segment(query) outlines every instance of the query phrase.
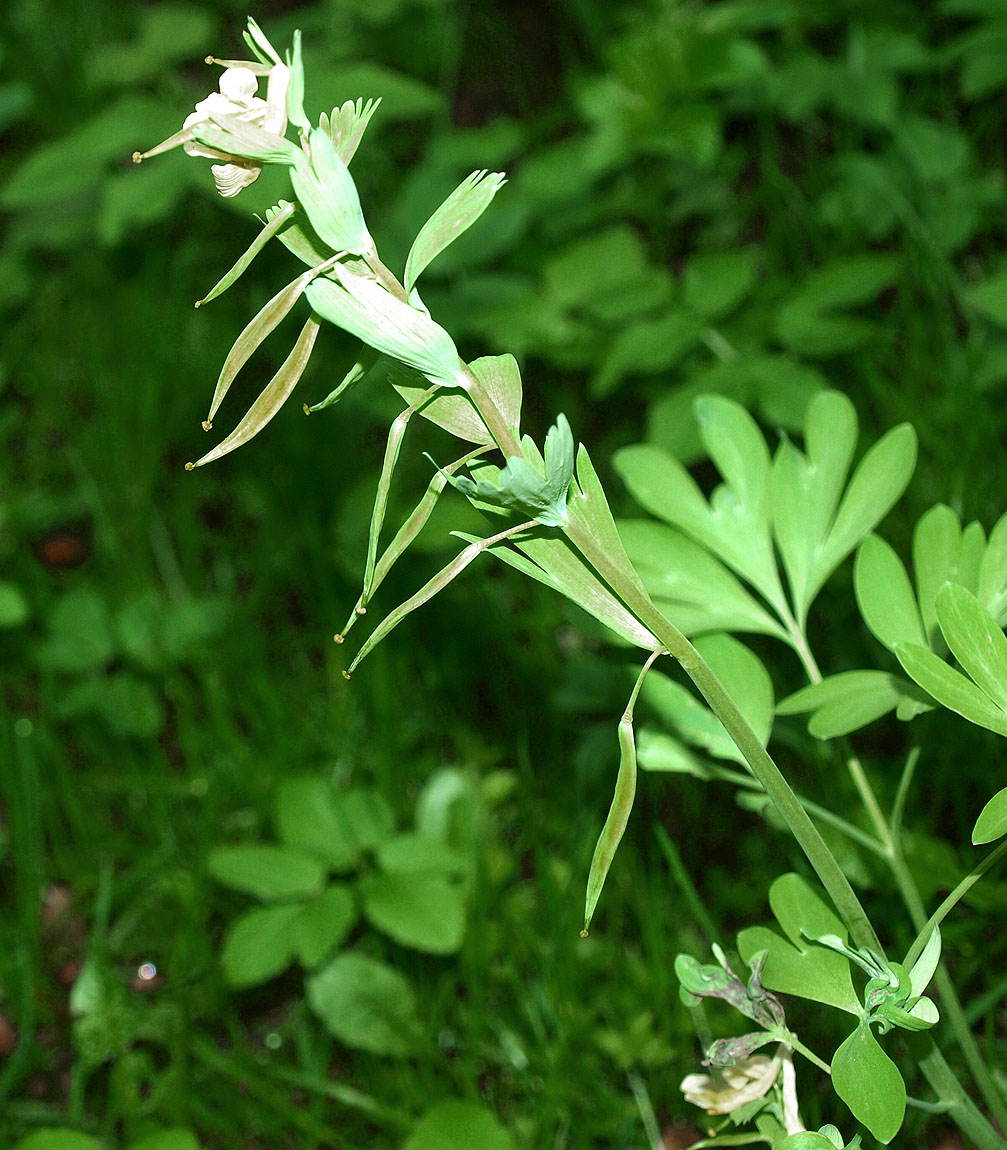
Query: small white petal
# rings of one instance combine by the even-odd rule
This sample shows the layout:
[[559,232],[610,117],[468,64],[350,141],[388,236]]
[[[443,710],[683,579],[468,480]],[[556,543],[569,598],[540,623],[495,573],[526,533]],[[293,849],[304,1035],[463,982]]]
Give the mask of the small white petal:
[[218,192],[222,197],[229,198],[236,196],[242,189],[248,186],[257,179],[261,171],[261,165],[248,166],[236,163],[231,163],[224,165],[212,165],[211,170]]
[[249,69],[239,67],[226,69],[221,76],[219,84],[220,93],[234,103],[247,107],[256,96],[258,84],[257,78]]

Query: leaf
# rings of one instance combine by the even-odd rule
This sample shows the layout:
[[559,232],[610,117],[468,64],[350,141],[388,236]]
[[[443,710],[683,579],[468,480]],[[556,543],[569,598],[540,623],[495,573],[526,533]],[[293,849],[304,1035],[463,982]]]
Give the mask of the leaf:
[[854,567],[854,588],[859,609],[865,623],[878,640],[893,652],[897,643],[908,642],[926,647],[927,641],[915,595],[904,566],[891,546],[877,535],[869,535],[860,543]]
[[130,1143],[129,1150],[200,1150],[200,1144],[196,1137],[190,1131],[183,1128],[174,1128],[152,1133],[136,1142]]
[[223,885],[266,900],[286,899],[320,894],[325,874],[325,866],[315,858],[302,852],[269,845],[253,845],[218,848],[209,854],[207,866],[212,876]]
[[1002,272],[970,287],[966,293],[966,299],[981,316],[1001,328],[1007,327],[1007,272]]
[[837,1093],[849,1107],[854,1116],[882,1143],[888,1144],[899,1131],[904,1119],[906,1103],[906,1086],[896,1066],[881,1048],[867,1023],[863,1021],[837,1050],[832,1061],[832,1083]]
[[312,969],[343,943],[356,923],[357,915],[354,897],[347,884],[332,884],[318,897],[300,906],[297,914],[289,924],[289,938],[292,951],[306,969]]
[[943,653],[938,628],[936,601],[938,592],[949,582],[961,584],[973,591],[977,584],[979,555],[968,555],[963,549],[964,538],[972,533],[969,529],[963,534],[958,516],[951,508],[938,504],[927,511],[919,520],[913,533],[913,559],[919,604],[927,639],[925,643],[938,653]]
[[386,872],[362,877],[359,887],[364,912],[371,924],[404,946],[434,954],[452,954],[460,948],[465,928],[465,898],[461,886],[441,874],[426,872]]
[[221,954],[221,963],[227,983],[236,988],[245,988],[261,984],[279,975],[290,965],[294,955],[290,926],[301,910],[297,904],[284,904],[251,910],[232,923],[225,937]]
[[377,850],[377,862],[383,870],[396,873],[421,873],[428,872],[449,875],[462,875],[470,868],[467,859],[443,840],[417,831],[399,834],[380,843]]
[[707,321],[715,321],[729,314],[753,289],[757,276],[758,251],[754,247],[734,250],[696,254],[688,260],[683,271],[683,293],[685,304]]
[[6,629],[21,626],[30,616],[30,609],[26,598],[18,586],[10,581],[0,581],[0,629]]
[[842,922],[803,878],[793,873],[779,877],[770,888],[770,905],[787,939],[764,927],[745,928],[738,936],[738,949],[744,961],[749,964],[760,950],[768,950],[768,955],[761,979],[766,989],[793,994],[829,1005],[859,1015],[861,1007],[853,988],[848,960],[841,954],[808,941],[801,931],[806,930],[813,935],[835,934],[845,942],[847,935]]
[[972,845],[982,845],[994,841],[1007,833],[1007,787],[994,795],[985,805],[976,822],[972,832]]
[[1007,714],[963,674],[952,668],[934,653],[923,647],[912,643],[899,643],[894,653],[911,679],[940,704],[976,724],[1007,737]]
[[16,1150],[105,1150],[103,1143],[97,1139],[74,1130],[65,1128],[48,1128],[34,1131],[17,1143]]
[[357,952],[350,951],[338,954],[327,966],[307,979],[306,994],[309,1006],[336,1039],[348,1046],[381,1055],[405,1058],[417,1049],[420,1031],[415,994],[406,977],[393,968]]
[[822,565],[821,554],[846,478],[857,438],[857,418],[851,402],[836,391],[822,391],[811,400],[806,415],[804,432],[806,455],[784,439],[777,451],[770,481],[770,494],[773,531],[787,575],[793,601],[799,620],[805,620],[810,603],[832,570]]
[[837,738],[862,728],[895,708],[906,696],[907,683],[888,672],[867,670],[838,673],[798,691],[779,702],[776,709],[778,714],[797,714],[809,711],[814,712],[807,728],[815,738],[826,739]]
[[47,639],[36,649],[36,660],[47,669],[73,674],[96,669],[105,665],[114,654],[110,615],[105,602],[96,592],[83,588],[66,593],[58,600],[50,615]]
[[955,584],[946,584],[936,595],[936,612],[941,631],[952,653],[972,680],[1001,711],[1007,711],[1007,638],[991,616],[968,590]]
[[374,113],[382,102],[380,97],[365,101],[361,98],[344,101],[340,106],[333,108],[331,115],[321,114],[318,127],[329,134],[335,152],[344,165],[348,166]]
[[504,1150],[513,1150],[513,1141],[509,1133],[487,1108],[472,1102],[445,1100],[436,1103],[420,1118],[404,1145],[402,1150]]
[[359,255],[373,250],[373,243],[365,225],[356,185],[346,165],[336,152],[328,131],[320,127],[308,132],[309,155],[296,149],[296,158],[291,167],[291,183],[298,201],[316,234],[334,252],[348,252]]
[[942,942],[939,928],[934,927],[919,957],[913,965],[910,971],[911,995],[917,997],[924,994],[932,979],[940,960]]
[[484,169],[472,173],[453,191],[422,227],[413,243],[406,262],[404,284],[407,294],[411,292],[422,271],[446,248],[481,216],[505,180],[503,172],[491,173]]
[[302,853],[315,856],[333,870],[346,871],[356,865],[361,850],[345,803],[339,803],[332,787],[326,780],[316,777],[285,780],[277,790],[274,808],[274,820],[279,838],[284,845]]
[[675,529],[662,523],[641,520],[620,520],[619,529],[631,561],[664,614],[687,636],[713,631],[743,631],[770,634],[786,642],[787,632],[744,587],[728,569],[702,546]]

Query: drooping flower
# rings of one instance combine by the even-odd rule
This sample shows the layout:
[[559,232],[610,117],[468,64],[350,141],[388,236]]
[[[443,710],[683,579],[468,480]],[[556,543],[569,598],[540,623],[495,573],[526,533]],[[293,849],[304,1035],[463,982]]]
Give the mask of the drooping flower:
[[[257,179],[267,159],[289,159],[295,148],[284,138],[288,121],[288,93],[291,83],[291,69],[282,62],[256,26],[254,44],[269,50],[260,52],[269,62],[207,60],[224,65],[218,90],[197,103],[194,111],[186,117],[181,130],[146,152],[134,152],[133,159],[136,163],[179,146],[188,154],[220,161],[210,168],[218,191],[223,197],[232,197]],[[268,76],[265,100],[257,94],[259,77]]]
[[782,1058],[778,1055],[772,1059],[762,1054],[755,1054],[730,1066],[720,1069],[715,1076],[699,1073],[688,1075],[679,1086],[687,1101],[704,1108],[709,1115],[723,1115],[731,1113],[749,1102],[765,1096],[778,1078],[782,1067]]

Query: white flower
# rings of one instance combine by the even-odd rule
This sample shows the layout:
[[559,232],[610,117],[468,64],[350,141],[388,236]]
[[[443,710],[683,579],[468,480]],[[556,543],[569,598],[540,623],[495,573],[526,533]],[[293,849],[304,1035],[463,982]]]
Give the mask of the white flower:
[[682,1082],[680,1087],[687,1101],[704,1108],[709,1115],[725,1115],[756,1099],[763,1097],[774,1084],[780,1072],[783,1059],[778,1055],[772,1059],[763,1054],[755,1054],[719,1071],[716,1077],[699,1073],[689,1075]]
[[[147,152],[133,154],[135,163],[181,145],[187,154],[221,161],[210,168],[221,196],[232,197],[257,179],[263,165],[258,159],[207,145],[196,138],[201,129],[234,134],[236,146],[240,146],[241,128],[248,128],[267,133],[281,146],[287,126],[287,92],[290,81],[290,69],[279,61],[269,66],[228,60],[217,90],[196,104],[194,111],[187,116],[180,131]],[[257,95],[258,77],[268,73],[267,94],[265,100]]]

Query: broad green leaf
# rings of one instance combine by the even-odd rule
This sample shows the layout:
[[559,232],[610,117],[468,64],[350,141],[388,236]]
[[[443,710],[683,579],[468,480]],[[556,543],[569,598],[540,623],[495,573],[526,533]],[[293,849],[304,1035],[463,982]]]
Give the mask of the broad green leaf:
[[863,1021],[837,1050],[832,1061],[832,1084],[840,1098],[847,1104],[854,1116],[883,1144],[890,1143],[903,1125],[906,1103],[906,1086],[896,1066],[881,1048],[867,1023]]
[[26,622],[30,615],[30,609],[26,598],[18,586],[10,581],[0,581],[0,629],[16,627]]
[[[519,438],[522,397],[522,381],[517,361],[509,354],[493,356],[484,356],[470,362],[468,366],[502,413],[515,438]],[[487,431],[485,442],[493,442]]]
[[324,779],[317,777],[287,779],[279,785],[275,800],[274,820],[278,836],[285,846],[317,858],[334,870],[345,871],[352,869],[359,859],[360,847],[351,820],[343,804],[338,802],[333,787]]
[[469,865],[467,859],[441,839],[417,832],[406,832],[385,840],[377,847],[377,861],[383,870],[396,873],[437,873],[447,875],[460,875],[467,871]]
[[[697,638],[696,647],[726,688],[763,744],[768,744],[773,712],[773,693],[771,681],[761,661],[743,644],[727,635],[714,634]],[[650,674],[643,688],[644,698],[685,741],[706,751],[712,756],[744,764],[744,757],[713,712],[690,691],[665,675],[655,671]]]
[[661,523],[642,520],[620,520],[619,529],[630,558],[650,593],[670,620],[687,635],[713,631],[739,631],[767,633],[787,642],[787,632],[781,625],[722,563],[702,546],[674,528]]
[[461,945],[465,927],[465,897],[461,886],[440,874],[429,872],[388,872],[362,877],[359,887],[364,912],[371,924],[404,946],[430,953],[447,954],[456,952]]
[[104,1144],[98,1139],[71,1129],[63,1128],[48,1128],[34,1131],[16,1144],[15,1150],[105,1150]]
[[196,1137],[189,1131],[183,1128],[175,1128],[152,1133],[136,1142],[130,1143],[129,1150],[200,1150],[200,1144]]
[[695,401],[695,410],[702,440],[724,480],[711,494],[709,502],[710,518],[716,552],[779,609],[784,603],[770,533],[769,477],[770,460],[764,437],[753,419],[741,405],[720,396],[703,396]]
[[777,703],[777,714],[795,714],[811,711],[815,712],[808,724],[809,733],[820,739],[837,738],[862,728],[895,708],[905,697],[908,684],[888,672],[868,671],[840,672],[799,691]]
[[858,550],[854,568],[854,588],[859,609],[864,621],[873,634],[891,651],[902,641],[924,646],[928,645],[915,595],[904,567],[893,548],[881,538],[872,534],[863,540]]
[[683,271],[683,296],[685,304],[707,321],[715,321],[730,313],[751,291],[755,284],[757,276],[758,251],[754,248],[743,248],[727,251],[696,254],[688,260]]
[[969,591],[963,587],[948,583],[936,595],[936,612],[941,631],[950,650],[968,675],[1001,711],[1007,711],[1007,637],[989,614]]
[[381,1055],[404,1057],[411,1055],[417,1048],[420,1032],[415,993],[405,976],[392,967],[354,951],[340,953],[325,967],[307,979],[306,993],[309,1006],[336,1039],[348,1046]]
[[774,460],[770,483],[773,530],[787,576],[798,620],[803,620],[815,595],[831,572],[820,561],[821,550],[843,489],[857,437],[856,413],[848,399],[835,391],[823,391],[814,397],[808,407],[805,426],[805,454],[786,440],[782,441]]
[[[775,1144],[775,1150],[836,1150],[837,1145],[821,1133],[809,1131],[804,1131],[789,1136]],[[841,1142],[838,1149],[841,1150]]]
[[910,643],[896,644],[895,653],[907,675],[940,704],[976,724],[1007,737],[1007,714],[991,700],[989,696],[962,674],[924,647]]
[[357,921],[356,904],[351,890],[347,884],[332,884],[318,897],[300,906],[297,914],[289,924],[289,942],[292,952],[306,969],[313,969],[335,949],[343,943]]
[[[940,643],[935,602],[938,591],[948,582],[964,582],[959,571],[962,547],[962,533],[959,518],[951,508],[938,504],[927,511],[917,523],[913,537],[913,562],[920,609],[927,638],[925,644],[936,650]],[[912,637],[906,636],[906,641],[915,641]]]
[[36,650],[37,661],[45,668],[70,674],[77,674],[102,667],[113,657],[114,650],[110,615],[106,602],[95,592],[83,587],[69,592],[58,599],[50,614],[47,637]]
[[447,198],[422,227],[412,245],[406,263],[404,281],[406,292],[410,292],[425,268],[450,244],[479,218],[505,181],[503,173],[481,170],[471,173]]
[[997,793],[986,803],[975,824],[972,834],[972,845],[982,845],[994,841],[1007,833],[1007,787]]
[[508,1131],[502,1126],[490,1110],[473,1102],[444,1100],[433,1104],[418,1121],[404,1145],[402,1150],[497,1150],[513,1150],[513,1141]]
[[787,939],[764,927],[747,928],[738,935],[738,949],[744,961],[749,963],[760,950],[769,951],[761,980],[767,989],[794,994],[859,1015],[861,1007],[852,985],[848,960],[841,954],[808,941],[802,931],[818,936],[833,933],[845,942],[847,935],[842,922],[803,878],[793,873],[782,876],[773,883],[770,892],[770,905]]
[[822,567],[832,570],[887,513],[904,491],[914,470],[916,458],[916,435],[910,424],[901,424],[888,432],[868,450],[852,475],[825,543],[820,561]]
[[678,363],[686,353],[698,343],[703,332],[703,321],[688,310],[674,310],[655,318],[643,318],[627,324],[619,330],[590,380],[589,391],[592,398],[601,399],[611,394],[626,377],[667,371]]
[[355,788],[337,793],[337,808],[345,826],[349,827],[359,849],[364,850],[375,849],[394,833],[394,816],[388,803],[379,791],[367,788]]
[[313,895],[321,892],[326,868],[318,859],[300,851],[262,844],[253,845],[217,848],[208,856],[208,868],[212,876],[223,885],[266,900],[288,899]]
[[681,742],[661,731],[646,727],[640,731],[638,742],[638,763],[641,768],[650,771],[687,774],[704,781],[710,780],[713,776],[712,764],[708,760],[693,753]]
[[991,531],[985,550],[981,558],[977,583],[977,596],[980,602],[1001,625],[1005,620],[1005,607],[1007,607],[1007,513],[1000,518]]
[[253,910],[246,913],[232,923],[225,937],[221,954],[221,964],[228,983],[235,988],[244,988],[258,985],[280,974],[288,967],[294,956],[294,947],[290,927],[300,912],[298,904],[283,904]]

